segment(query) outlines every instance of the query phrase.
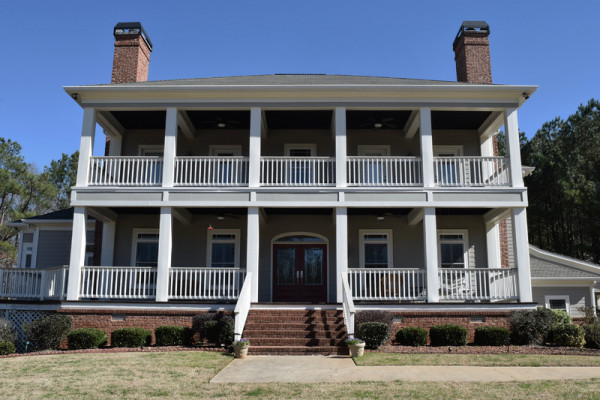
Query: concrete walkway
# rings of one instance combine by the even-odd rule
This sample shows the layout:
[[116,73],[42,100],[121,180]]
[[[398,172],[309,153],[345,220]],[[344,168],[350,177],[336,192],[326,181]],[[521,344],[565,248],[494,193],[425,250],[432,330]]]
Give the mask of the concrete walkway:
[[251,356],[245,359],[235,359],[209,382],[214,383],[241,382],[337,382],[360,381],[428,381],[441,382],[445,381],[464,382],[491,382],[580,379],[600,378],[600,367],[491,367],[455,366],[356,366],[351,358],[342,356]]

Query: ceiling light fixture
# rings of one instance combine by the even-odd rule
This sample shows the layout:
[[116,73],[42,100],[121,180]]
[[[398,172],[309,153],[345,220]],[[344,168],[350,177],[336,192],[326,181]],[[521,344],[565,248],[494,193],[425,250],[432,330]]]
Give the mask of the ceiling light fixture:
[[383,124],[379,122],[375,123],[374,124],[374,129],[375,127],[377,129],[382,128]]
[[226,218],[224,216],[220,215],[216,218],[220,221],[222,221]]
[[216,125],[220,128],[225,128],[227,125],[224,123],[219,123]]
[[380,221],[384,221],[385,217],[383,216],[377,216],[377,220]]

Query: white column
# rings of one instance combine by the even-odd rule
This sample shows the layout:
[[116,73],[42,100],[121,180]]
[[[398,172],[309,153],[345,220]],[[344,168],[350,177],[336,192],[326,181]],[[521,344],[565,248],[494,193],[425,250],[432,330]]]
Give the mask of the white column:
[[162,187],[173,187],[174,183],[175,163],[177,139],[178,124],[177,115],[177,109],[169,106],[166,113],[166,119],[163,164],[163,180]]
[[114,250],[116,227],[116,223],[113,221],[103,223],[102,238],[101,258],[100,265],[103,266],[114,266]]
[[437,226],[435,208],[424,208],[423,227],[423,232],[426,273],[427,289],[427,301],[431,303],[435,302],[439,302],[439,286],[438,269],[439,265],[438,260],[437,237]]
[[260,107],[251,107],[250,124],[249,153],[249,187],[260,187],[261,148],[262,112]]
[[514,247],[514,256],[517,269],[518,278],[519,296],[520,302],[532,302],[531,276],[530,271],[530,260],[527,225],[526,208],[512,208],[512,224]]
[[87,186],[88,173],[90,165],[90,159],[93,154],[94,143],[96,123],[96,110],[92,108],[84,108],[83,122],[82,129],[82,134],[80,144],[78,168],[77,175],[76,186],[81,187]]
[[74,207],[73,222],[71,247],[67,296],[67,301],[77,301],[79,298],[79,290],[81,282],[81,269],[85,262],[86,240],[86,229],[87,213],[84,207]]
[[482,157],[490,157],[494,156],[493,147],[493,140],[494,136],[492,135],[480,143],[480,152]]
[[347,170],[346,166],[347,160],[347,143],[346,120],[346,109],[343,107],[335,108],[335,144],[336,166],[336,187],[347,187]]
[[251,302],[258,302],[259,253],[259,209],[255,207],[248,208],[247,227],[247,247],[246,268],[248,273],[252,272],[251,291]]
[[118,135],[120,136],[110,136],[109,155],[110,156],[121,156],[122,140],[122,136]]
[[505,125],[506,148],[509,159],[511,183],[513,187],[524,187],[521,168],[521,163],[520,144],[518,124],[517,111],[516,109],[506,109],[504,114],[505,118]]
[[166,302],[168,299],[169,273],[171,265],[172,251],[172,226],[173,222],[172,209],[171,207],[161,207],[160,213],[159,239],[157,268],[156,297],[156,302]]
[[336,301],[339,303],[343,302],[342,285],[342,281],[341,279],[342,275],[347,275],[348,271],[348,236],[347,213],[347,208],[336,208],[335,212],[336,236],[336,272],[335,276],[336,282]]
[[421,155],[423,175],[422,174],[424,187],[434,187],[434,176],[433,153],[432,128],[431,121],[431,112],[430,108],[421,108],[419,112],[420,124],[420,139]]
[[486,224],[486,236],[487,258],[487,263],[488,268],[501,268],[500,249],[500,241],[499,228],[498,224]]

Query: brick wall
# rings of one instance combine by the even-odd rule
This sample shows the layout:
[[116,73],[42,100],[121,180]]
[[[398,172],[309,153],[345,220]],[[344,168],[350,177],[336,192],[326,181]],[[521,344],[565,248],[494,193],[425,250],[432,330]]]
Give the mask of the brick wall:
[[141,34],[133,34],[129,35],[121,35],[115,36],[114,53],[112,76],[111,83],[116,83],[139,82],[148,80],[148,75],[150,55],[151,50],[146,43]]
[[490,53],[489,46],[488,32],[474,31],[463,31],[461,36],[458,40],[454,49],[455,55],[457,78],[458,82],[465,82],[491,84],[492,82]]

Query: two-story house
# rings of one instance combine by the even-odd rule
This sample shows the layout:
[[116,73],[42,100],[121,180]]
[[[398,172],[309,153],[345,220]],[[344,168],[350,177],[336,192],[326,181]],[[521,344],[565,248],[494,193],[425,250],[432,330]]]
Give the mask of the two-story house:
[[[236,311],[236,336],[243,335],[248,314],[258,323],[262,312],[272,318],[280,310],[335,310],[353,334],[353,313],[365,309],[388,309],[404,324],[425,326],[433,321],[504,324],[510,311],[533,307],[526,219],[527,193],[522,180],[517,111],[537,87],[492,84],[487,23],[464,22],[454,41],[457,82],[363,76],[286,74],[147,81],[152,42],[139,23],[120,23],[114,28],[115,45],[112,84],[64,87],[84,112],[77,183],[72,189],[73,225],[66,291],[57,297],[59,311],[73,315],[76,325],[92,324],[104,328],[179,323],[203,310]],[[85,263],[88,215],[101,222],[100,265]],[[108,137],[106,156],[92,155],[98,125]],[[495,136],[502,126],[506,134],[507,156],[498,156]]]

